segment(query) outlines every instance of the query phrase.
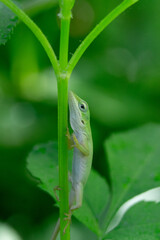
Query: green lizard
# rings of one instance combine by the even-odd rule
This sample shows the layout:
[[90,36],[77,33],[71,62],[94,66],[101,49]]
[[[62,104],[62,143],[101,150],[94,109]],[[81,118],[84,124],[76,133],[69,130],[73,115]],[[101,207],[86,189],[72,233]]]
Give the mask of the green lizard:
[[[70,91],[69,94],[69,103],[70,119],[70,123],[74,133],[70,137],[69,131],[67,131],[67,135],[69,142],[70,146],[74,148],[71,180],[72,186],[70,194],[69,205],[70,212],[65,215],[68,217],[64,218],[69,221],[68,222],[64,230],[64,234],[69,223],[73,211],[81,207],[83,199],[83,190],[86,183],[91,170],[93,151],[93,146],[91,130],[90,125],[90,114],[88,104],[74,93]],[[59,231],[60,227],[60,220],[58,220],[55,230],[52,237],[52,240],[55,240]]]

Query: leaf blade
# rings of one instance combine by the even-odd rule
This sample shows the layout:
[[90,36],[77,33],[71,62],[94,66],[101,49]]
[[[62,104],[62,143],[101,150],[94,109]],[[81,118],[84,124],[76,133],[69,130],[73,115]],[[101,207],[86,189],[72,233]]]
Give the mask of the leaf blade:
[[13,30],[16,25],[18,21],[18,19],[13,12],[9,9],[1,2],[0,3],[0,45],[2,45],[6,44],[6,42],[10,39],[11,35],[13,32]]
[[118,227],[113,230],[113,231],[109,233],[105,239],[116,240],[122,240],[120,239],[127,240],[149,240],[147,239],[154,240],[158,240],[160,237],[160,213],[159,215],[160,209],[160,204],[150,203],[144,203],[144,202],[136,205],[129,210],[124,218]]
[[160,150],[159,146],[160,132],[160,126],[155,124],[149,124],[142,127],[129,131],[125,133],[119,133],[112,136],[109,140],[105,142],[105,149],[108,154],[108,157],[111,171],[112,185],[113,196],[108,215],[108,219],[106,219],[107,226],[118,209],[121,205],[129,199],[143,192],[160,185],[160,177],[155,180],[156,176],[160,176],[160,169],[159,162]]
[[[84,193],[84,197],[82,207],[73,213],[76,218],[88,227],[88,228],[99,236],[101,234],[101,230],[99,224],[99,214],[104,211],[105,206],[108,202],[109,193],[107,184],[105,181],[96,171],[92,170],[85,188]],[[38,145],[34,149],[29,155],[27,159],[27,167],[30,173],[39,180],[38,185],[40,188],[48,193],[55,199],[55,196],[53,192],[53,188],[58,184],[58,147],[57,143],[51,143]],[[96,204],[95,201],[95,196],[93,199],[93,187],[94,189],[94,194],[96,196]],[[72,154],[70,154],[69,159],[71,162]],[[102,197],[98,197],[99,195]]]

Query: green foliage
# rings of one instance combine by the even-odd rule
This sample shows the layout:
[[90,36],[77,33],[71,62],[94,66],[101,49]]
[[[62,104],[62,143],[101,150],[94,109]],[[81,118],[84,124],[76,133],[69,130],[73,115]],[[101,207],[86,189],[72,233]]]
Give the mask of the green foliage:
[[[18,21],[18,19],[16,15],[7,7],[1,2],[0,3],[0,45],[2,44],[6,44],[7,41],[11,38],[11,34],[13,33],[14,28],[16,25]],[[24,0],[19,2],[21,2],[21,5],[25,12],[30,15],[34,15],[38,13],[54,6],[57,4],[58,0]],[[19,3],[14,1],[12,1],[16,3],[16,5],[19,5]]]
[[109,196],[109,192],[108,187],[105,180],[95,171],[92,169],[87,183],[84,190],[84,202],[82,206],[79,210],[75,211],[74,216],[87,226],[87,227],[98,235],[102,234],[101,233],[100,224],[102,215],[101,215],[105,209],[106,205],[108,204]]
[[[100,171],[106,172],[103,164],[99,166],[102,157],[100,153],[104,139],[108,133],[126,129],[145,122],[153,121],[160,122],[159,105],[160,88],[159,81],[159,34],[157,30],[159,26],[158,11],[159,1],[155,0],[154,4],[149,1],[144,5],[143,1],[139,1],[139,6],[135,13],[133,8],[118,21],[100,38],[88,50],[89,58],[85,55],[81,61],[80,69],[75,74],[70,86],[81,96],[86,98],[90,105],[93,135],[95,143],[94,152],[96,165]],[[32,72],[28,78],[23,74],[21,81],[17,84],[17,76],[19,72],[19,66],[25,72],[27,62],[31,63],[37,59],[43,59],[41,48],[37,50],[38,54],[32,51],[29,55],[32,61],[24,59],[25,54],[21,49],[12,42],[12,47],[1,49],[2,57],[0,67],[0,95],[3,99],[1,108],[9,115],[1,114],[1,129],[0,140],[4,145],[1,150],[1,171],[0,178],[2,202],[1,219],[9,219],[10,223],[18,230],[25,239],[29,240],[27,233],[29,228],[34,239],[48,239],[48,237],[43,237],[40,220],[37,225],[39,229],[39,237],[35,238],[35,225],[29,226],[29,222],[33,222],[34,217],[49,220],[45,209],[43,214],[43,209],[52,205],[52,200],[49,195],[54,199],[53,189],[58,183],[58,164],[57,143],[51,143],[38,146],[28,157],[28,168],[37,181],[38,186],[49,194],[36,190],[29,181],[28,175],[25,175],[24,168],[19,161],[28,151],[28,147],[38,141],[52,139],[51,131],[56,138],[55,128],[57,116],[57,108],[51,118],[53,107],[37,98],[35,92],[37,88],[47,99],[49,94],[44,94],[44,88],[39,83],[40,72],[36,75],[37,81],[33,89],[30,84],[33,80]],[[160,168],[158,162],[160,153],[158,145],[160,137],[159,125],[153,124],[123,133],[113,135],[105,144],[105,148],[110,168],[112,191],[111,203],[109,207],[109,191],[105,180],[96,172],[92,170],[90,177],[84,190],[84,200],[82,208],[75,212],[74,216],[97,235],[99,239],[103,238],[104,233],[121,205],[130,198],[149,189],[160,185]],[[76,48],[78,49],[72,57],[67,69],[70,74],[82,55],[91,43],[107,25],[127,7],[138,0],[125,0],[110,14],[91,32],[81,44],[77,47],[77,34],[82,24],[82,34],[80,39],[85,37],[86,33],[83,29],[83,25],[88,25],[87,16],[91,21],[88,30],[106,14],[106,10],[114,9],[115,5],[114,1],[76,1],[82,3],[83,7],[77,7],[77,19],[76,30],[71,38],[70,50],[72,54]],[[106,236],[105,239],[122,239],[126,240],[133,239],[152,240],[159,239],[159,205],[143,204],[134,207],[128,212],[120,225]],[[43,22],[47,40],[38,27],[21,11],[11,4],[12,8],[33,32],[40,41],[54,66],[57,61],[48,42],[48,30],[53,38],[53,44],[57,55],[59,47],[59,36],[49,30],[57,26],[56,9],[44,15],[38,16],[35,20],[40,27]],[[17,20],[14,16],[0,1],[0,44],[4,44],[9,39]],[[59,1],[49,0],[23,0],[22,8],[29,14],[37,14],[45,9],[51,8]],[[25,125],[26,116],[30,116],[24,106],[18,109],[17,104],[22,96],[23,101],[28,100],[22,90],[27,91],[27,96],[31,96],[31,87],[37,106],[30,102],[31,114],[33,109],[34,127],[32,121]],[[4,56],[11,55],[14,47],[17,56],[18,51],[22,52],[22,58],[18,58],[22,65],[15,66],[15,60],[12,55],[10,62],[4,62]],[[68,55],[68,41],[61,41],[61,60],[68,59],[63,57]],[[37,71],[51,65],[47,63],[41,63]],[[21,136],[26,132],[26,143],[23,147]],[[19,220],[17,222],[17,212],[23,212],[24,221],[18,216]],[[23,46],[27,42],[30,47],[27,38],[25,33],[23,39]],[[50,89],[53,84],[47,83],[44,78],[43,83]],[[10,149],[7,144],[13,146],[17,143],[18,139],[18,148]],[[63,116],[64,115],[63,102],[60,107]],[[18,204],[27,200],[25,207]],[[86,20],[80,25],[80,16]],[[14,124],[19,127],[18,135],[15,129]],[[26,214],[27,205],[32,211]],[[65,159],[64,149],[61,148],[61,152]],[[64,30],[64,36],[63,40],[68,38]],[[67,113],[67,100],[64,105]],[[39,111],[43,114],[41,122]],[[9,0],[2,0],[4,2],[13,3]],[[61,95],[67,94],[67,88]],[[50,118],[50,124],[44,125]],[[51,214],[52,210],[50,208],[47,213]],[[43,229],[48,227],[48,221]],[[72,5],[74,1],[67,1]],[[76,17],[73,13],[73,22]],[[51,21],[51,27],[47,27]],[[35,41],[36,48],[39,45]],[[47,198],[44,202],[42,197]],[[72,155],[68,158],[72,160]],[[55,222],[51,220],[51,225]],[[81,81],[77,82],[78,77]],[[57,73],[59,68],[57,64]]]
[[[74,216],[87,226],[87,227],[98,235],[100,235],[100,229],[98,219],[100,219],[101,214],[103,211],[108,201],[109,194],[107,185],[105,180],[96,172],[92,170],[84,192],[84,199],[82,207],[78,210],[73,213]],[[37,178],[39,187],[51,195],[55,200],[55,196],[53,191],[54,187],[58,185],[58,146],[56,142],[50,143],[37,146],[34,149],[29,155],[27,161],[27,167],[33,176]],[[72,160],[72,153],[70,153],[69,157],[70,163]],[[94,192],[93,190],[94,187]]]
[[103,239],[110,240],[156,240],[160,239],[160,204],[150,203],[144,203],[144,202],[137,205],[136,205],[129,210],[119,226],[110,233]]
[[15,26],[16,26],[17,22],[17,18],[13,12],[9,9],[2,3],[0,1],[0,45],[6,43],[8,39],[10,39],[12,33]]
[[112,200],[107,221],[108,222],[113,216],[119,207],[126,201],[134,196],[150,189],[154,187],[160,186],[160,169],[159,161],[160,151],[159,145],[160,133],[160,126],[155,124],[151,124],[123,133],[113,135],[105,144],[105,148],[107,153],[110,167],[111,180],[112,184]]
[[39,181],[38,186],[42,189],[47,192],[53,197],[55,197],[54,194],[54,190],[53,192],[54,187],[58,185],[58,160],[57,143],[50,143],[48,144],[41,145],[35,147],[28,157],[27,162],[27,168],[29,169],[33,176],[35,176],[38,180]]
[[[109,198],[109,191],[105,180],[96,172],[92,170],[84,192],[84,197],[83,206],[78,210],[74,212],[74,216],[84,224],[98,236],[102,236],[105,231],[103,227],[109,224],[119,207],[125,202],[136,195],[152,188],[160,185],[160,177],[159,179],[160,172],[159,159],[160,151],[159,147],[160,131],[160,126],[155,124],[151,124],[123,133],[114,134],[109,140],[106,140],[105,147],[109,159],[112,187],[112,199],[107,215],[106,210]],[[58,183],[58,147],[56,143],[50,143],[48,144],[40,145],[34,148],[34,149],[30,154],[27,161],[27,166],[32,175],[38,179],[38,186],[49,194],[54,198],[53,189]],[[133,233],[134,226],[138,227],[136,219],[137,216],[139,223],[143,224],[144,214],[142,206],[140,206],[133,216],[133,219],[130,220],[134,211],[132,210],[124,225],[129,230],[131,225],[131,232],[125,232],[124,237],[135,236],[131,234]],[[157,223],[155,220],[155,226],[152,221],[153,227],[147,230],[144,224],[144,229],[138,232],[143,237],[140,239],[147,239],[144,234],[150,234],[157,228]],[[155,214],[157,205],[149,204],[149,209],[153,209],[153,215],[151,210],[146,212],[148,219],[151,214],[153,219],[160,216]],[[119,234],[118,231],[122,232],[121,236],[125,230],[121,228],[120,224],[120,230],[113,230],[113,238]],[[69,156],[69,161],[72,162],[72,152]],[[147,222],[144,222],[147,226]]]

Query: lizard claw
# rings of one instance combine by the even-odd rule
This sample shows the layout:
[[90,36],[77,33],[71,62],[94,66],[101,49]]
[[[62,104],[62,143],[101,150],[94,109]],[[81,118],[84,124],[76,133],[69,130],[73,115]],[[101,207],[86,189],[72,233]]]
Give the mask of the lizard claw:
[[69,128],[67,126],[67,131],[66,136],[69,140],[71,137],[69,132]]
[[63,215],[67,216],[63,219],[66,221],[67,221],[67,223],[63,231],[64,235],[65,233],[67,228],[71,222],[71,219],[72,213],[70,210],[69,213],[66,213]]
[[54,193],[57,201],[60,202],[60,200],[58,196],[57,195],[56,191],[60,191],[62,189],[58,186],[54,187]]
[[73,141],[69,131],[69,129],[67,126],[67,131],[66,136],[68,140],[68,149],[72,149],[74,146],[73,145]]
[[72,145],[73,149],[74,147],[78,148],[79,150],[78,145],[79,147],[79,143],[76,136],[74,135],[76,134],[72,134],[73,142],[75,144]]

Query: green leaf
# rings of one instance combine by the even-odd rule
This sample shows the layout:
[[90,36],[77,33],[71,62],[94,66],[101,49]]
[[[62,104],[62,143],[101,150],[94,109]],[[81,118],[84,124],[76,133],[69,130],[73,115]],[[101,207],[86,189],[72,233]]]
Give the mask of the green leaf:
[[143,203],[145,202],[138,204],[133,207],[129,210],[119,226],[109,233],[105,239],[108,240],[159,240],[160,238],[160,204],[150,203]]
[[160,202],[160,187],[156,187],[158,188],[154,188],[140,194],[135,196],[136,197],[132,198],[123,204],[119,209],[112,220],[108,227],[107,232],[109,232],[113,230],[116,226],[118,226],[126,212],[132,207],[140,202],[156,202],[156,203]]
[[[18,21],[18,19],[16,15],[6,6],[1,2],[0,3],[0,45],[5,44],[9,40]],[[32,15],[34,15],[42,11],[47,10],[54,6],[58,3],[58,0],[27,0],[22,2],[22,7],[27,14]],[[16,0],[15,2],[14,0],[13,2],[17,4]],[[19,6],[19,3],[18,4]]]
[[[90,229],[98,235],[100,235],[101,231],[99,225],[99,220],[108,202],[109,194],[108,187],[106,181],[97,173],[92,169],[87,183],[84,190],[84,195],[83,204],[81,208],[73,213],[73,215]],[[58,147],[57,143],[50,143],[46,144],[43,144],[35,147],[33,151],[29,155],[27,161],[27,167],[33,176],[37,178],[38,183],[37,183],[39,187],[51,195],[55,199],[54,193],[53,192],[53,188],[58,185]],[[69,155],[69,161],[72,162],[72,152]]]
[[2,3],[0,1],[0,45],[6,43],[8,39],[10,39],[12,33],[15,26],[16,26],[17,22],[17,18],[13,12],[7,7]]
[[74,212],[74,216],[87,226],[89,229],[99,235],[101,234],[101,229],[100,231],[99,223],[101,215],[105,209],[108,202],[109,197],[109,193],[108,186],[105,180],[95,171],[93,170],[92,169],[87,183],[84,190],[84,196],[83,203],[82,207],[78,210]]
[[105,148],[108,155],[112,184],[112,189],[113,193],[112,200],[107,219],[106,220],[107,226],[110,221],[120,206],[129,199],[143,192],[155,187],[160,186],[160,166],[159,162],[160,158],[160,149],[159,145],[160,135],[160,126],[155,124],[151,124],[123,133],[114,134],[110,139],[105,142]]
[[29,155],[27,159],[27,167],[33,176],[37,178],[38,186],[43,190],[50,194],[53,198],[55,198],[53,188],[58,185],[58,156],[57,147],[58,149],[57,143],[51,143],[51,142],[47,144],[43,144],[35,146],[33,150]]

